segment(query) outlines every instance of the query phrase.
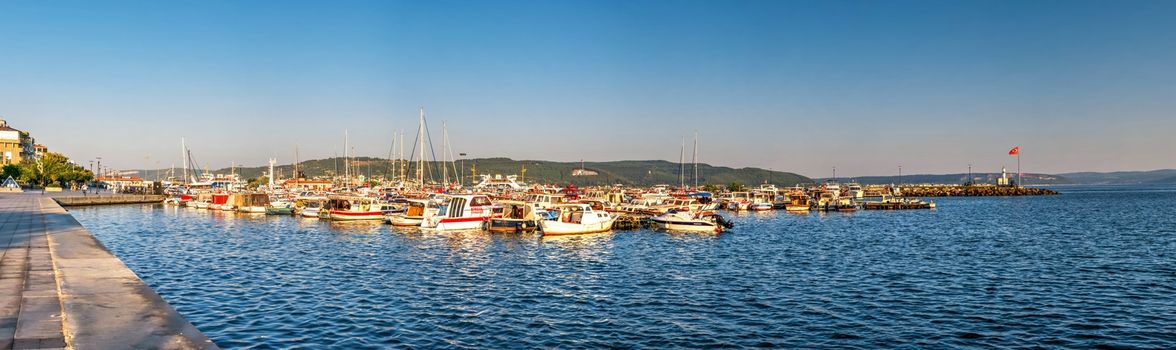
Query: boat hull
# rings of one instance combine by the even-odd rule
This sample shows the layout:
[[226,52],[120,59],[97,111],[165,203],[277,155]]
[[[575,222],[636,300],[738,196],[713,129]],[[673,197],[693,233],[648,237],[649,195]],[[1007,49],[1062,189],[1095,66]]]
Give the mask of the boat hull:
[[490,219],[487,226],[487,231],[501,233],[510,233],[514,232],[518,233],[527,232],[533,232],[537,230],[539,225],[537,220],[502,219],[501,219]]
[[385,222],[394,226],[420,226],[423,221],[424,217],[422,216],[393,215],[392,215],[385,217]]
[[617,218],[613,217],[606,221],[585,224],[581,223],[568,223],[557,221],[541,221],[542,232],[544,236],[585,234],[604,232],[612,230],[612,225]]
[[484,217],[463,217],[459,218],[441,218],[437,219],[436,224],[431,227],[433,229],[442,231],[457,230],[481,230],[484,224],[488,218]]
[[383,213],[378,211],[370,212],[360,212],[340,211],[332,210],[329,214],[329,219],[337,221],[351,221],[374,220],[383,220]]
[[301,211],[300,215],[303,217],[312,218],[318,218],[320,215],[320,208],[303,208]]
[[658,228],[674,231],[703,232],[713,232],[717,233],[722,231],[721,227],[713,223],[699,220],[697,221],[684,221],[662,220],[653,217],[652,221],[656,224]]
[[294,208],[286,207],[267,207],[264,212],[268,215],[292,215],[294,212]]

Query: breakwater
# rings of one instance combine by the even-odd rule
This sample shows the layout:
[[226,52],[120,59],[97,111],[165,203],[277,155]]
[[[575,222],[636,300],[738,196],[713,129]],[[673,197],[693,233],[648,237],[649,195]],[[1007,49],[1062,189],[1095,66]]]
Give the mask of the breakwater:
[[1059,193],[1049,189],[1039,188],[1017,187],[987,186],[966,186],[945,185],[941,186],[909,186],[900,187],[901,193],[906,196],[923,197],[973,197],[996,196],[1024,196],[1055,195]]

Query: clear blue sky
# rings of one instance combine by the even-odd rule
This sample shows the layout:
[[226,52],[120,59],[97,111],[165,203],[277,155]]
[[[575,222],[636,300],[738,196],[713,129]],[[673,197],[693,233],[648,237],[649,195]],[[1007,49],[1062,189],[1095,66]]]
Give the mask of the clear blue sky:
[[678,159],[680,140],[700,131],[700,161],[718,165],[763,167],[823,178],[836,165],[839,176],[893,174],[901,163],[905,173],[963,172],[971,162],[977,171],[999,171],[1000,165],[1016,165],[1006,150],[1020,144],[1026,172],[1137,170],[1176,167],[1176,10],[1174,1],[475,1],[155,1],[130,2],[0,1],[0,115],[15,127],[32,132],[38,141],[85,164],[96,156],[119,168],[167,167],[180,161],[180,138],[186,136],[198,161],[213,167],[262,164],[271,156],[290,163],[296,144],[304,159],[342,154],[344,129],[359,155],[387,156],[394,130],[415,133],[417,106],[424,106],[437,142],[443,121],[447,121],[454,150],[479,157],[556,160]]

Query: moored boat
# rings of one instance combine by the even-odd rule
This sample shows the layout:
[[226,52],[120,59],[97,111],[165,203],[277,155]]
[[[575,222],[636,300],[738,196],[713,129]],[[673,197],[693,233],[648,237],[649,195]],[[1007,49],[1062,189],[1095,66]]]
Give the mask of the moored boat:
[[521,201],[500,201],[498,204],[502,206],[503,212],[501,217],[491,217],[486,224],[486,230],[493,232],[533,232],[538,229],[540,219],[535,214],[533,206]]
[[331,208],[328,212],[328,216],[331,220],[340,221],[383,220],[383,212],[374,206],[375,199],[358,196],[337,195],[328,197],[328,204],[327,206]]
[[720,233],[727,229],[732,228],[733,224],[716,214],[708,214],[700,215],[695,213],[684,211],[673,211],[653,217],[649,219],[660,228],[673,231],[704,232],[709,232]]
[[553,209],[558,215],[556,220],[545,220],[541,221],[541,228],[544,235],[564,235],[592,233],[610,231],[617,218],[616,214],[593,210],[588,204],[563,204],[557,206]]
[[486,195],[453,195],[437,216],[428,217],[422,222],[421,227],[439,230],[459,230],[482,229],[483,223],[489,219],[493,211],[494,205]]

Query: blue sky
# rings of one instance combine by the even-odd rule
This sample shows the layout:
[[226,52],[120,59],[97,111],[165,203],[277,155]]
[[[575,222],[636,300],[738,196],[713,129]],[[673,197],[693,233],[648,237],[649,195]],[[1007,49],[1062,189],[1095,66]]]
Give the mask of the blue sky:
[[179,139],[186,136],[198,161],[213,167],[263,164],[270,156],[289,163],[296,145],[304,159],[342,154],[345,129],[357,154],[387,157],[394,130],[415,134],[417,107],[424,106],[436,141],[440,141],[440,122],[447,121],[454,150],[475,157],[557,160],[677,159],[681,138],[700,132],[700,161],[718,165],[762,167],[824,177],[836,165],[839,176],[893,174],[901,163],[905,173],[964,172],[970,162],[976,171],[998,171],[1002,165],[1016,165],[1007,148],[1021,145],[1025,171],[1052,172],[1175,168],[1176,88],[1176,1],[453,1],[155,1],[130,2],[0,1],[0,116],[51,148],[82,162],[97,157],[118,168],[167,167],[180,161]]

